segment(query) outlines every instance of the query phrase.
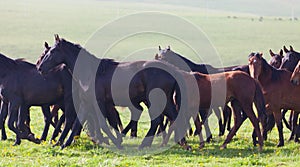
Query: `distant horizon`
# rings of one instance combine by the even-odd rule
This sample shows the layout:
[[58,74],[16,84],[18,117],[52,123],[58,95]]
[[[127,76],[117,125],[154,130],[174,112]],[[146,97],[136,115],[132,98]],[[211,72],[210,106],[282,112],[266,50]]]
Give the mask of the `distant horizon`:
[[[116,0],[110,0],[110,2],[113,1],[124,3],[128,2],[141,3],[149,3],[154,4],[152,3],[160,4],[182,6],[200,8],[223,11],[232,12],[251,14],[262,16],[266,16],[289,17],[300,17],[300,1],[296,2],[293,0],[266,0],[262,1],[258,0],[254,0],[250,1],[246,0],[214,0],[210,1],[206,0],[188,0],[184,1],[178,0],[166,0],[162,1],[156,0],[128,0],[124,1]],[[109,1],[107,0],[95,0],[98,1]],[[247,8],[244,7],[247,6]]]

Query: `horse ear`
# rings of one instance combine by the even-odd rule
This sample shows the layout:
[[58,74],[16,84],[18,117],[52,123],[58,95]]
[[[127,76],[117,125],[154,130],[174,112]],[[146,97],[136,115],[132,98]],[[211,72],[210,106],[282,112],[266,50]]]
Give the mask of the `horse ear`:
[[159,59],[159,55],[157,53],[155,56],[155,60],[158,60]]
[[270,48],[269,52],[271,56],[272,57],[276,56],[275,55],[271,49]]
[[161,46],[159,44],[159,51],[161,51]]
[[55,36],[55,42],[58,43],[60,42],[60,38],[58,34],[53,35]]
[[167,50],[171,50],[169,45],[167,48]]
[[283,57],[283,50],[281,49],[279,54],[280,54],[281,57]]
[[290,44],[290,51],[293,52],[294,50],[292,46]]
[[45,48],[48,49],[50,48],[47,42],[45,42],[44,45]]
[[285,45],[283,48],[285,52],[286,53],[290,51],[286,48],[286,47]]

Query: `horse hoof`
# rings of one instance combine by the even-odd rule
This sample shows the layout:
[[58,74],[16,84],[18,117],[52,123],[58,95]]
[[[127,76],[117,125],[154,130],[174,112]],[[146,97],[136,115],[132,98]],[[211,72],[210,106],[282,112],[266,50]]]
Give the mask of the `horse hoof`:
[[15,141],[15,144],[14,142],[13,146],[17,146],[21,144],[21,141]]
[[277,147],[281,147],[285,145],[283,143],[279,143],[278,145],[277,143]]
[[56,142],[52,147],[60,146],[61,145],[60,142]]
[[212,140],[212,135],[208,137],[206,141],[208,143],[210,143]]
[[3,141],[7,140],[7,136],[2,136],[1,139]]
[[222,150],[226,149],[226,145],[222,145],[220,148],[220,150]]
[[139,151],[144,149],[144,146],[140,145],[138,148]]
[[203,141],[201,144],[200,142],[199,149],[200,149],[204,148],[205,144]]
[[260,152],[264,151],[263,150],[263,147],[261,145],[258,150]]
[[123,150],[124,148],[124,147],[120,145],[116,147],[120,150]]
[[62,150],[67,147],[66,146],[64,143],[63,145],[61,145],[60,149],[61,147],[61,151]]

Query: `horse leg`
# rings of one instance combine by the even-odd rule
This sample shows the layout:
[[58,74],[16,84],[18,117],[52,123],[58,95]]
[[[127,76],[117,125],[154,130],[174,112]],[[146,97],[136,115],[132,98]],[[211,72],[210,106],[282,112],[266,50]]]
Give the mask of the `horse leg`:
[[225,132],[226,127],[226,123],[228,127],[229,113],[230,115],[228,108],[230,108],[226,105],[225,105],[222,111],[223,119],[223,123],[221,127],[219,124],[219,136],[223,136]]
[[111,126],[113,127],[118,139],[122,140],[122,137],[118,128],[118,125],[123,124],[120,122],[122,121],[117,119],[120,119],[118,111],[117,111],[113,105],[114,104],[106,104],[108,113],[107,114],[108,118],[107,118],[110,125]]
[[291,129],[291,125],[292,125],[290,121],[291,121],[292,117],[291,119],[292,115],[292,110],[289,118],[289,124],[285,117],[285,113],[286,114],[288,110],[284,109],[282,112],[282,118],[284,123],[289,130],[293,130]]
[[[256,136],[255,135],[253,135],[252,136],[258,137],[258,144],[260,145],[259,150],[260,151],[262,151],[263,143],[263,139],[260,129],[259,125],[259,121],[256,117],[252,108],[250,106],[246,108],[245,108],[244,112],[246,112],[248,117],[250,120],[254,128],[255,133],[256,132]],[[255,138],[255,140],[253,139],[253,143],[255,147],[256,144],[256,138]]]
[[199,138],[199,148],[202,149],[205,145],[205,144],[202,133],[202,124],[200,120],[198,113],[194,121],[194,123],[196,128],[195,133],[197,133],[197,134]]
[[279,137],[279,144],[278,142],[277,147],[285,146],[284,145],[283,129],[282,120],[281,115],[282,117],[280,110],[281,109],[276,109],[278,110],[271,110],[274,111],[273,113],[275,121],[277,126]]
[[8,128],[13,131],[16,135],[16,139],[14,145],[14,146],[22,144],[21,143],[20,135],[21,135],[19,130],[14,126],[14,123],[17,121],[18,117],[18,110],[20,105],[16,104],[18,103],[13,103],[11,102],[9,106],[8,117],[9,115],[8,124]]
[[68,106],[70,107],[66,107],[65,116],[65,125],[60,137],[58,141],[54,146],[62,145],[67,135],[72,127],[73,124],[76,118],[76,114],[74,110],[72,110],[72,105]]
[[233,136],[235,135],[237,131],[240,127],[243,121],[242,120],[241,112],[240,111],[238,106],[236,105],[232,105],[233,114],[234,118],[234,125],[229,133],[226,138],[224,142],[220,148],[223,149],[225,149],[226,148],[228,143],[232,140]]
[[7,103],[3,101],[2,100],[1,111],[1,118],[0,116],[1,122],[1,126],[0,124],[1,128],[2,136],[1,135],[1,140],[5,140],[7,139],[7,135],[5,129],[5,124],[4,126],[7,117],[8,111],[8,103]]
[[[221,113],[219,109],[220,108],[215,108],[215,110],[214,111],[216,116],[218,120],[219,130],[219,137],[221,133],[222,135],[222,130],[224,134],[226,124],[224,120],[224,124],[221,116]],[[222,111],[224,110],[223,108]]]
[[58,105],[54,105],[52,108],[51,112],[51,116],[54,120],[53,119],[54,122],[53,127],[57,127],[56,126],[59,120],[58,115],[58,111],[60,108],[60,106]]
[[28,136],[23,137],[37,144],[40,144],[40,140],[35,138],[33,133],[31,132],[30,125],[30,115],[29,110],[30,106],[24,105],[24,104],[20,106],[19,113],[19,117],[17,123],[18,128],[22,131],[22,135],[26,135],[25,134]]
[[[131,112],[131,119],[129,123],[122,132],[123,136],[127,136],[126,135],[130,129],[131,131],[131,137],[137,137],[137,120],[139,120],[143,110],[142,106],[138,105],[139,106],[133,107],[135,106],[129,107],[129,109]],[[136,108],[137,107],[139,108]]]
[[73,141],[74,141],[74,137],[79,133],[77,132],[82,130],[82,126],[81,121],[80,122],[77,116],[76,118],[72,128],[72,131],[69,137],[65,143],[61,145],[61,149],[63,149],[68,146],[70,146]]
[[63,114],[58,121],[54,131],[50,140],[50,142],[55,141],[55,139],[61,131],[61,127],[62,125],[65,121],[65,114]]
[[210,142],[212,138],[212,134],[209,127],[208,120],[209,116],[211,115],[211,111],[205,110],[201,111],[199,110],[202,121],[205,129],[206,137],[206,142],[210,143],[208,142]]
[[139,150],[143,149],[145,147],[150,147],[153,141],[154,136],[157,130],[159,124],[160,124],[162,120],[161,118],[163,117],[159,116],[153,120],[151,120],[151,124],[150,128],[142,142],[140,146],[139,145]]
[[52,121],[51,118],[52,118],[49,106],[48,105],[46,106],[42,106],[42,111],[44,116],[44,120],[45,124],[43,132],[41,137],[40,140],[45,141],[46,141],[46,140],[48,133],[51,121]]
[[231,129],[231,120],[232,112],[231,108],[227,105],[226,104],[225,111],[227,119],[228,120],[224,121],[226,126],[227,123],[227,131],[230,131]]
[[[19,128],[22,132],[26,132],[27,134],[31,134],[30,125],[30,121],[27,120],[30,120],[29,111],[29,106],[23,105],[21,105],[19,109],[19,113],[17,123],[18,130]],[[26,124],[24,123],[27,122]]]
[[[294,114],[293,119],[294,119],[293,122],[295,122],[293,126],[294,136],[295,134],[294,140],[295,142],[299,142],[299,140],[297,136],[297,132],[298,128],[299,125],[297,119],[298,121],[299,113],[298,111],[294,111],[293,116]],[[294,121],[295,119],[296,121]]]

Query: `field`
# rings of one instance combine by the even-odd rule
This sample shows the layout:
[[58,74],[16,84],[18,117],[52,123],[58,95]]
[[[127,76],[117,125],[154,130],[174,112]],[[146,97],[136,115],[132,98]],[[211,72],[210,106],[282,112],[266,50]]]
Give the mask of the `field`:
[[[48,41],[51,46],[54,41],[53,34],[57,33],[62,37],[84,46],[96,31],[109,22],[125,15],[146,11],[155,11],[173,14],[185,19],[197,26],[204,32],[220,56],[221,63],[225,66],[241,64],[247,64],[247,57],[251,51],[263,52],[266,59],[270,59],[268,52],[270,48],[276,53],[284,46],[292,45],[296,50],[300,50],[300,21],[290,21],[290,5],[277,1],[273,7],[266,5],[273,4],[269,1],[263,5],[257,0],[245,4],[232,0],[227,4],[215,2],[207,4],[203,1],[189,1],[185,4],[179,1],[166,1],[162,3],[158,1],[136,1],[132,0],[127,2],[90,0],[84,1],[41,1],[35,0],[31,1],[3,0],[0,3],[0,52],[12,58],[25,58],[29,61],[35,63],[42,51],[44,41]],[[48,142],[37,145],[23,139],[21,146],[12,146],[15,135],[8,130],[8,141],[0,141],[0,166],[298,166],[300,159],[300,149],[299,144],[288,142],[289,131],[284,127],[285,147],[277,148],[278,135],[276,127],[271,133],[265,144],[264,151],[260,153],[252,145],[251,133],[252,127],[248,119],[242,126],[226,150],[218,149],[226,137],[217,137],[217,128],[214,132],[214,138],[212,143],[207,144],[203,150],[198,149],[199,143],[197,137],[191,137],[187,140],[193,146],[193,151],[186,151],[175,145],[170,149],[160,153],[135,156],[121,154],[111,151],[107,146],[95,146],[84,133],[73,145],[63,150],[57,147],[53,148]],[[121,43],[116,44],[104,57],[111,57],[120,60],[145,59],[153,59],[159,45],[164,47],[169,45],[176,51],[197,62],[201,63],[201,58],[195,55],[183,44],[171,38],[148,34],[132,36]],[[31,128],[36,135],[41,135],[43,126],[43,117],[39,107],[31,107]],[[125,138],[126,144],[133,145],[141,140],[150,124],[148,116],[145,111],[139,126],[138,139]],[[124,124],[128,123],[130,114],[127,109],[120,108]],[[294,15],[300,17],[300,11],[295,4]],[[207,63],[219,65],[213,57]],[[113,32],[105,35],[105,39],[115,36]],[[132,51],[146,48],[148,52],[134,52]],[[131,148],[122,152],[137,152],[135,148]],[[259,4],[256,11],[253,9],[255,2]],[[141,154],[153,151],[153,149],[144,150]],[[135,57],[127,58],[132,53]],[[209,54],[203,57],[209,59]],[[50,134],[54,130],[51,126]],[[189,39],[193,42],[198,39]],[[236,9],[231,5],[236,4]],[[262,21],[258,20],[263,17]]]

